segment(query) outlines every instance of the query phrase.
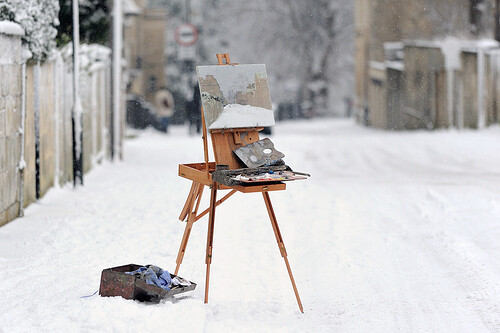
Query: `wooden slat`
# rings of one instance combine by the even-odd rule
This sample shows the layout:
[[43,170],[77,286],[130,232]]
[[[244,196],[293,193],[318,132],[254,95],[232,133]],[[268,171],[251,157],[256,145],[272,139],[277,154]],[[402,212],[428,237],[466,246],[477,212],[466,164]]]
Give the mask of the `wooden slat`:
[[191,208],[190,207],[193,200],[193,193],[195,189],[197,183],[195,182],[193,182],[187,198],[184,206],[179,217],[179,220],[184,221]]
[[[231,192],[227,194],[221,199],[216,202],[216,206],[220,205],[221,204],[231,196],[235,193],[236,193],[236,190],[232,190]],[[203,212],[196,216],[195,220],[193,221],[195,222],[202,218],[202,217],[208,213],[210,208],[205,209]]]
[[[179,164],[179,176],[196,182],[208,186],[212,186],[212,178],[210,173],[207,180],[206,171],[205,173],[206,168],[205,163],[193,163],[189,164]],[[217,183],[217,190],[227,190],[233,188]],[[209,168],[210,172],[215,171],[215,162],[209,162]]]
[[265,128],[263,127],[250,127],[246,128],[237,128],[219,129],[212,129],[211,128],[210,133],[217,133],[236,132],[243,132],[256,131],[258,132],[263,130]]
[[207,237],[206,258],[206,270],[205,293],[205,297],[204,302],[208,303],[209,282],[210,272],[210,265],[212,261],[213,243],[214,233],[214,229],[215,213],[216,205],[217,187],[213,186],[211,190],[209,218]]
[[209,176],[209,162],[208,145],[208,141],[207,130],[204,115],[204,111],[202,106],[201,108],[201,118],[203,133],[203,138],[202,136],[203,141],[204,151],[205,168],[205,172],[207,179]]
[[286,249],[284,243],[277,221],[272,205],[269,194],[266,192],[262,193],[271,222],[275,235],[281,255],[284,259],[285,263],[291,282],[296,298],[299,308],[302,313],[304,312],[302,304],[300,298],[290,266],[288,261]]
[[[206,173],[205,169],[206,165],[205,163],[199,163],[195,164],[179,164],[179,176],[183,177],[204,185],[210,186],[212,182],[211,175]],[[209,169],[212,167],[210,162]],[[215,168],[215,164],[213,164],[213,169]]]
[[216,164],[224,164],[229,166],[229,169],[237,169],[245,167],[233,152],[234,150],[246,145],[253,143],[259,140],[258,129],[232,129],[225,131],[211,131],[211,135]]
[[243,193],[254,193],[261,192],[276,191],[285,190],[286,188],[286,184],[284,183],[277,183],[279,184],[264,185],[242,186],[241,185],[237,186],[233,186],[232,188]]

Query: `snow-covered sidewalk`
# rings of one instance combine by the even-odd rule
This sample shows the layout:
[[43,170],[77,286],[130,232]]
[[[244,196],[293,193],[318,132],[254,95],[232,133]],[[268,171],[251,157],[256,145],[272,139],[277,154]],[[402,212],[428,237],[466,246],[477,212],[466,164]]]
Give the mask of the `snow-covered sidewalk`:
[[[500,331],[500,126],[478,131],[443,130],[439,131],[389,132],[364,128],[344,120],[317,120],[278,123],[271,138],[277,149],[285,153],[285,160],[293,169],[313,174],[309,180],[289,183],[286,191],[270,193],[305,311],[300,314],[261,196],[237,194],[217,209],[209,305],[203,304],[205,265],[206,217],[195,223],[179,275],[198,283],[196,290],[153,305],[116,297],[82,297],[99,289],[101,269],[131,263],[154,264],[172,271],[185,224],[177,220],[190,187],[190,182],[177,176],[177,164],[203,161],[202,139],[188,136],[186,127],[173,127],[169,135],[148,130],[125,142],[125,161],[97,167],[85,177],[85,187],[53,189],[42,200],[26,209],[26,216],[0,228],[0,332],[74,332],[78,331],[119,332],[161,331],[166,332],[304,332],[360,331],[367,332],[422,331],[457,332]],[[203,210],[208,204],[208,191],[204,191]]]

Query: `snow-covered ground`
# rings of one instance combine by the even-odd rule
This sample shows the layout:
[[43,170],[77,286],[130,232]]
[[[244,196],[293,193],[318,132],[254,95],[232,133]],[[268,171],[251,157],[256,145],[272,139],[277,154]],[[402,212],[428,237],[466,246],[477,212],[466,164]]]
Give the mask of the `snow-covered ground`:
[[[177,164],[203,161],[202,139],[188,136],[186,127],[174,127],[168,135],[148,130],[125,142],[125,161],[97,167],[85,177],[85,187],[53,189],[42,200],[26,209],[26,216],[0,228],[0,332],[66,332],[85,331],[108,332],[304,332],[459,332],[500,331],[500,126],[480,131],[456,130],[389,132],[363,128],[344,120],[316,120],[278,123],[271,138],[292,168],[313,174],[309,180],[289,183],[286,191],[270,193],[305,311],[299,312],[283,260],[280,255],[262,198],[259,194],[237,194],[217,209],[209,305],[203,304],[207,218],[195,223],[179,275],[198,283],[197,290],[151,305],[116,297],[106,298],[98,296],[80,298],[99,289],[101,269],[131,263],[154,264],[173,271],[177,252],[185,224],[177,220],[190,187],[189,181],[177,176]],[[203,210],[208,203],[208,191],[204,191]]]

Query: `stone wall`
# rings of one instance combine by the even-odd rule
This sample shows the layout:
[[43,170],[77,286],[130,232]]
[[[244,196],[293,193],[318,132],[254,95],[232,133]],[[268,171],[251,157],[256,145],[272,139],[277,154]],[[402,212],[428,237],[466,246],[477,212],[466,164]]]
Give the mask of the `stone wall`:
[[[443,53],[438,51],[442,45],[435,41],[454,36],[466,42],[481,44],[481,39],[493,38],[494,16],[493,2],[484,2],[482,14],[472,21],[470,0],[355,0],[356,90],[355,105],[356,117],[359,122],[382,128],[434,128],[454,126],[478,127],[499,122],[500,77],[497,76],[498,56],[492,61],[485,60],[486,73],[492,73],[480,84],[474,80],[478,74],[478,64],[473,55],[464,55],[463,68],[458,65],[452,68],[443,63]],[[401,59],[388,59],[385,44],[400,42],[410,46],[423,42],[436,45],[428,47],[404,48],[404,56],[403,77],[395,76],[392,82],[373,80],[372,67],[373,62],[378,63],[377,67],[386,66],[388,62]],[[484,86],[484,109],[478,115],[478,99],[483,97],[476,92]],[[398,116],[396,105],[405,104]],[[399,89],[393,82],[399,83],[405,89]],[[385,95],[387,99],[387,107],[383,109]],[[386,78],[392,80],[392,76],[387,73]],[[370,121],[365,122],[366,114]]]
[[368,116],[368,122],[370,126],[381,128],[386,128],[387,120],[387,114],[385,111],[387,107],[387,98],[386,93],[387,89],[386,85],[387,81],[385,68],[378,68],[377,64],[372,63],[369,74],[370,78],[368,84],[368,103],[370,106]]
[[500,123],[500,50],[496,50],[487,54],[486,63],[486,68],[485,72],[487,73],[486,78],[487,93],[486,100],[487,105],[486,106],[486,124],[489,125],[493,124]]
[[443,79],[445,71],[444,57],[438,47],[426,46],[405,45],[405,52],[404,62],[405,72],[405,99],[406,107],[404,111],[404,120],[405,128],[432,128],[437,127],[436,122],[437,117],[442,118],[441,113],[447,111],[446,104],[447,98],[445,86]]
[[[479,128],[500,122],[500,107],[499,103],[500,95],[500,49],[482,51],[472,48],[463,52],[461,56],[462,66],[462,101],[463,109],[458,121],[459,127]],[[479,65],[481,60],[482,66]]]
[[404,75],[402,69],[388,68],[387,69],[387,129],[396,130],[400,130],[405,128],[403,113],[400,111],[405,109],[405,100],[404,89],[405,85],[403,75]]
[[157,91],[162,87],[166,85],[165,75],[163,71],[165,67],[166,63],[164,48],[166,18],[166,13],[162,10],[158,8],[151,9],[145,8],[142,13],[137,24],[139,38],[138,45],[138,53],[136,57],[140,59],[142,73],[137,80],[138,81],[134,93],[144,96],[149,103],[154,103],[154,97]]
[[478,98],[477,93],[478,91],[477,87],[478,83],[477,68],[478,66],[476,53],[472,52],[462,52],[462,72],[463,106],[463,118],[460,120],[463,127],[467,127],[478,128]]

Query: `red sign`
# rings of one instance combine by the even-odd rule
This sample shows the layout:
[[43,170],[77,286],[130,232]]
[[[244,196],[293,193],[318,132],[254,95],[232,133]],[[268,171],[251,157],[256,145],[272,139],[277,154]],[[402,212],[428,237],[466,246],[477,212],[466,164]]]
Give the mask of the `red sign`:
[[175,39],[178,44],[182,46],[190,46],[196,43],[196,42],[198,38],[198,33],[197,29],[194,25],[185,23],[183,23],[176,28],[175,33]]

